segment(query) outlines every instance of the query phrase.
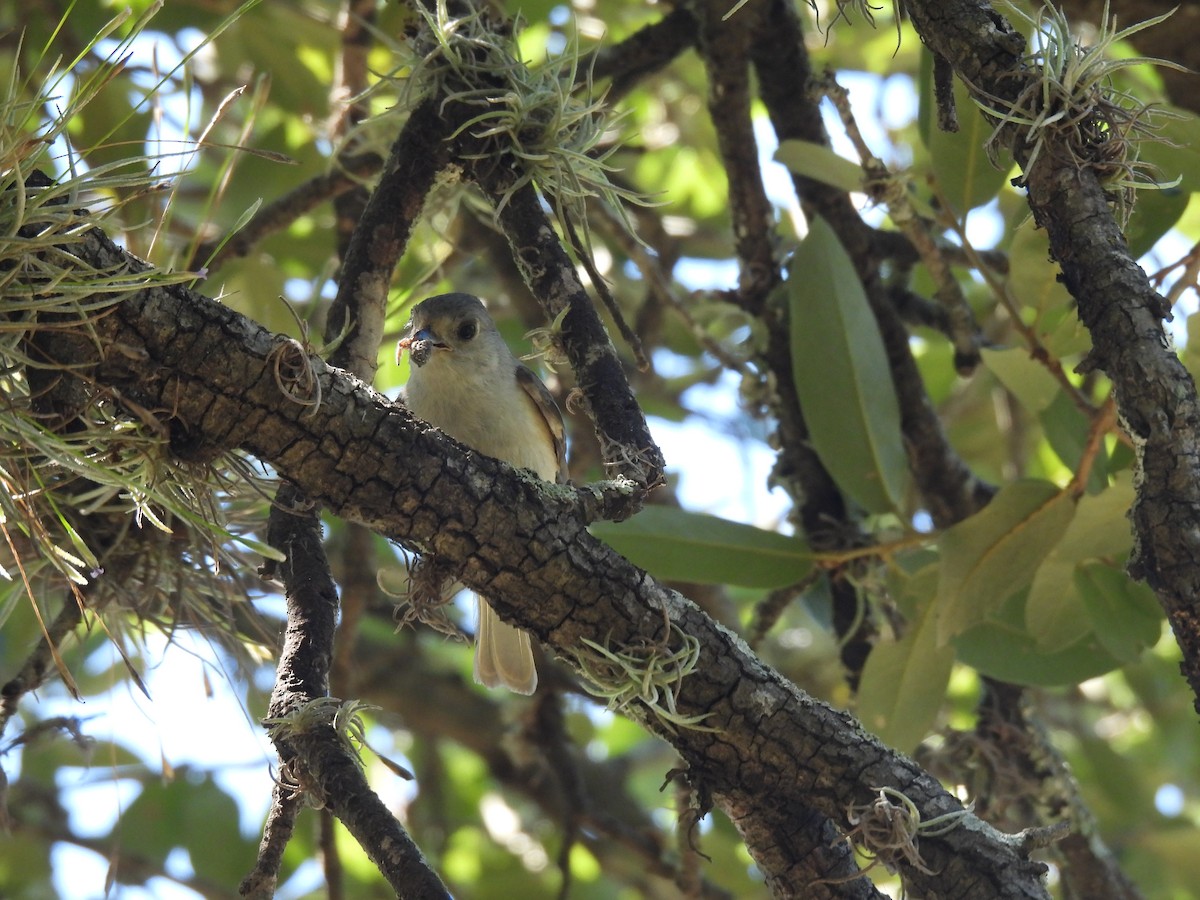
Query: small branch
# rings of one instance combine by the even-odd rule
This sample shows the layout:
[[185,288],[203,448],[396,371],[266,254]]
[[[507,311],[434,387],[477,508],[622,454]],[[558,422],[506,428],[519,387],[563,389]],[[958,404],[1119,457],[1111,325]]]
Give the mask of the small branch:
[[[916,249],[902,233],[893,230],[873,229],[872,238],[873,254],[882,259],[892,260],[899,264],[911,265],[919,261],[920,256]],[[1009,271],[1009,260],[1007,254],[999,250],[976,250],[976,257],[998,274],[1007,275]],[[974,266],[959,246],[942,241],[938,246],[940,254],[954,265],[966,267]]]
[[705,0],[694,7],[700,22],[699,47],[705,66],[708,83],[708,109],[716,132],[718,148],[729,180],[729,204],[736,254],[740,264],[738,300],[743,308],[755,315],[761,314],[769,293],[782,279],[779,261],[775,252],[775,214],[765,191],[750,111],[750,75],[748,63],[748,50],[763,13],[761,3],[744,7],[733,19],[722,21],[730,6],[727,0]]
[[1091,420],[1079,464],[1068,488],[1076,498],[1082,497],[1086,492],[1088,481],[1097,456],[1104,448],[1104,438],[1116,427],[1116,406],[1114,398],[1110,395]]
[[[665,461],[652,437],[613,346],[568,256],[543,210],[536,190],[530,184],[512,190],[512,173],[484,163],[473,166],[473,176],[500,211],[498,220],[511,246],[514,259],[532,294],[540,301],[548,319],[556,322],[561,313],[561,328],[555,334],[570,363],[595,427],[606,465],[615,473],[648,491],[662,482]],[[625,504],[618,517],[630,516],[640,505],[642,497],[624,492]]]
[[1179,260],[1164,267],[1151,275],[1151,281],[1157,289],[1161,290],[1169,274],[1176,269],[1181,269],[1179,277],[1174,281],[1165,296],[1169,304],[1173,307],[1188,289],[1200,292],[1200,285],[1197,280],[1200,276],[1200,244],[1196,244]]
[[276,781],[254,867],[239,886],[239,894],[248,900],[271,900],[276,894],[284,853],[294,831],[296,818],[302,805],[300,796]]
[[[1009,281],[999,279],[976,252],[960,222],[953,216],[947,215],[942,223],[958,234],[963,251],[1001,305],[1005,308],[1012,326],[1022,338],[1030,352],[1030,356],[1047,370],[1078,409],[1091,419],[1096,418],[1097,410],[1094,405],[1072,381],[1059,360],[1044,347],[1034,328],[1026,324],[1021,314],[1021,302],[1014,296]],[[936,193],[943,209],[950,209],[935,182],[932,187]]]
[[319,819],[319,844],[322,869],[325,881],[326,900],[344,900],[345,896],[344,871],[337,846],[335,818],[327,809],[321,811]]
[[21,699],[28,693],[39,689],[55,670],[54,665],[55,647],[79,625],[82,619],[82,610],[79,598],[69,591],[63,601],[63,606],[17,674],[0,688],[0,737],[4,732],[8,722],[16,712]]
[[290,736],[288,740],[313,783],[320,786],[323,803],[345,826],[379,870],[398,897],[407,900],[448,900],[450,893],[400,823],[368,784],[358,763],[346,750],[342,741],[331,728],[325,727]]
[[524,735],[533,746],[539,749],[556,781],[561,801],[560,816],[562,837],[557,859],[561,880],[558,896],[559,900],[566,900],[570,893],[571,883],[570,857],[572,849],[580,839],[580,823],[590,810],[592,805],[571,749],[571,741],[567,731],[562,705],[564,697],[557,691],[552,690],[538,693]]
[[701,795],[705,792],[691,784],[685,767],[677,771],[675,779],[676,846],[680,861],[676,882],[682,897],[691,900],[702,897],[701,860],[712,861],[699,848],[699,826],[701,819],[711,811],[711,799]]
[[447,141],[458,122],[453,113],[444,115],[435,99],[426,99],[412,110],[391,150],[379,182],[357,224],[339,275],[339,290],[329,310],[326,329],[330,335],[345,335],[330,361],[370,383],[376,369],[392,275],[436,177],[450,163],[450,145]]
[[597,80],[608,77],[612,79],[607,95],[610,104],[614,104],[631,91],[638,83],[666,66],[682,53],[694,45],[697,38],[696,20],[689,9],[681,7],[672,10],[662,19],[643,28],[620,43],[609,47],[602,47],[596,54],[592,75]]
[[676,293],[674,281],[668,272],[664,271],[658,257],[636,239],[616,218],[615,214],[601,203],[594,206],[602,215],[601,223],[605,230],[605,235],[621,249],[637,267],[651,294],[660,304],[675,311],[688,327],[693,337],[701,347],[725,367],[734,372],[744,373],[746,369],[745,361],[737,359],[716,340],[695,320],[686,301]]
[[[375,37],[371,27],[376,19],[376,0],[343,0],[338,22],[341,39],[341,48],[330,99],[332,114],[328,133],[335,146],[340,146],[339,156],[350,149],[345,145],[346,135],[370,116],[370,107],[365,95],[369,85],[369,53]],[[334,227],[336,251],[339,260],[346,260],[349,247],[369,201],[371,192],[365,183],[359,183],[356,187],[333,198],[335,221]],[[335,342],[339,335],[330,327],[325,335],[326,343]]]

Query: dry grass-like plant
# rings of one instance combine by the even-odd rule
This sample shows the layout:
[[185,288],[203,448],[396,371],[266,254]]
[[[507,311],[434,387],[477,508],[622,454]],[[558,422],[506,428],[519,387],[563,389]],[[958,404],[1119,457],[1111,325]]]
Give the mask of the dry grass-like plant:
[[[90,264],[77,249],[94,229],[119,230],[121,209],[128,199],[168,187],[146,155],[88,168],[73,157],[67,125],[106,90],[118,90],[132,44],[160,7],[153,6],[135,21],[128,10],[114,17],[73,62],[39,57],[24,75],[18,64],[0,90],[0,431],[0,573],[0,627],[25,599],[50,641],[45,618],[52,604],[73,603],[99,614],[102,627],[136,632],[149,625],[170,635],[175,627],[194,626],[212,635],[244,636],[254,616],[242,615],[259,554],[277,555],[243,531],[238,522],[249,511],[261,512],[262,477],[244,459],[196,441],[167,411],[145,409],[88,380],[86,367],[104,357],[125,353],[134,367],[141,361],[133,348],[101,347],[90,326],[111,307],[148,288],[189,283],[196,273],[166,270],[128,258],[106,269]],[[109,53],[96,53],[100,42],[125,31]],[[227,642],[241,653],[246,648],[241,639]]]
[[1020,75],[1028,80],[1013,99],[1004,99],[973,90],[977,103],[997,124],[985,147],[995,165],[1000,135],[1008,128],[1017,128],[1028,153],[1024,168],[1030,170],[1044,153],[1053,154],[1056,160],[1082,170],[1092,170],[1110,192],[1122,222],[1128,219],[1136,190],[1167,187],[1154,181],[1147,164],[1138,160],[1139,141],[1153,139],[1157,121],[1170,113],[1144,103],[1114,85],[1113,75],[1120,70],[1143,64],[1182,69],[1176,63],[1154,58],[1113,56],[1114,45],[1169,18],[1171,11],[1119,30],[1106,1],[1095,40],[1087,46],[1077,41],[1063,12],[1049,3],[1030,16],[1010,2],[1010,10],[1030,26],[1034,50],[1024,60],[1026,67]]

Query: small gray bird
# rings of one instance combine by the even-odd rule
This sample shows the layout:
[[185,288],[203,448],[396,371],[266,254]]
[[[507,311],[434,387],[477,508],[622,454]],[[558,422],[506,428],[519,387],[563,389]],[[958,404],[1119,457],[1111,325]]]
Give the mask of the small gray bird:
[[[566,482],[565,436],[562,416],[549,391],[537,376],[512,355],[480,299],[468,294],[452,293],[432,297],[416,305],[397,349],[397,361],[404,350],[409,350],[412,366],[406,389],[407,406],[417,416],[479,452],[532,471],[545,480]],[[501,621],[484,598],[479,597],[477,638],[474,665],[475,681],[489,687],[504,685],[517,693],[533,694],[538,681],[528,633]]]

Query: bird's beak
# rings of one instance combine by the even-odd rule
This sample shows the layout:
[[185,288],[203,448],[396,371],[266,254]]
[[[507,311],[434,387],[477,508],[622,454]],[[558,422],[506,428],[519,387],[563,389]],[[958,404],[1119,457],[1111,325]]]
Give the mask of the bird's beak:
[[423,328],[413,336],[415,341],[423,341],[428,342],[431,347],[437,349],[451,350],[452,349],[449,345],[438,338],[435,332],[428,328]]
[[453,350],[448,344],[440,339],[434,331],[427,327],[421,329],[414,333],[401,339],[397,347],[397,364],[403,350],[409,350],[412,363],[418,367],[422,367],[429,359],[433,350]]

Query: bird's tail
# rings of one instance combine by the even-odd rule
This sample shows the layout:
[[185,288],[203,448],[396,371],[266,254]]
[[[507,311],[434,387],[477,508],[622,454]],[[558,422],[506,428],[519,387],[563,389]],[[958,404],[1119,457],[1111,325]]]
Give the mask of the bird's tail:
[[528,695],[533,693],[537,685],[537,673],[528,633],[502,621],[482,597],[477,597],[478,607],[478,625],[474,664],[474,678],[476,682],[491,688],[503,686],[515,692]]

